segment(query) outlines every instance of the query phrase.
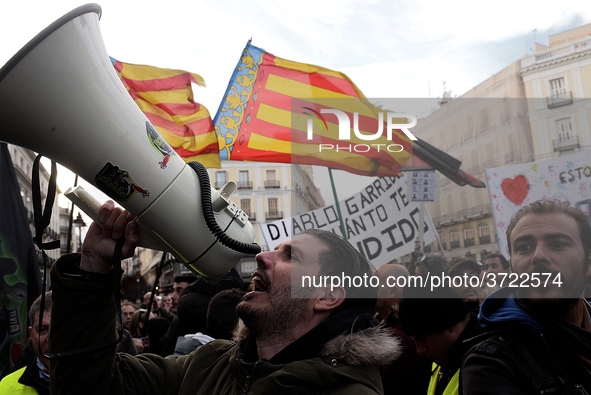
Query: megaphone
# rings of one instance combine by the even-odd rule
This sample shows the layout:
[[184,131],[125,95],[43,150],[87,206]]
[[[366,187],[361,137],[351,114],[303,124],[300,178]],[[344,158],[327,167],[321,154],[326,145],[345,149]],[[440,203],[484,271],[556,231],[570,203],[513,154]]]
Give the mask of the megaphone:
[[[171,253],[191,270],[209,279],[222,278],[241,258],[259,253],[261,248],[254,243],[255,231],[246,214],[229,199],[237,186],[232,180],[218,191],[211,188],[206,169],[194,163],[188,166],[164,140],[131,98],[116,73],[104,46],[99,27],[101,8],[96,4],[88,4],[77,8],[57,20],[36,36],[0,69],[0,140],[31,149],[61,164],[94,185],[136,216],[140,231],[141,245]],[[77,190],[70,193],[71,198],[95,220],[97,204],[86,191]]]

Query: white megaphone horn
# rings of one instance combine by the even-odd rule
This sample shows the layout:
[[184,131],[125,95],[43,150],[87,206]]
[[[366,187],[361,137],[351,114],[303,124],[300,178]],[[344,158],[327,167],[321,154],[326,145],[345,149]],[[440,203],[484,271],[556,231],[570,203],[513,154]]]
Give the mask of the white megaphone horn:
[[[99,27],[100,5],[88,4],[75,9],[54,22],[23,47],[0,71],[0,140],[31,149],[65,166],[108,195],[137,217],[142,245],[171,253],[193,271],[213,280],[222,277],[242,258],[260,252],[260,247],[253,243],[255,231],[247,216],[229,198],[236,188],[234,181],[226,184],[219,192],[211,188],[206,169],[195,161],[188,166],[164,140],[131,98],[116,73],[104,46]],[[77,189],[68,194],[76,204],[95,220],[97,204],[85,191]]]

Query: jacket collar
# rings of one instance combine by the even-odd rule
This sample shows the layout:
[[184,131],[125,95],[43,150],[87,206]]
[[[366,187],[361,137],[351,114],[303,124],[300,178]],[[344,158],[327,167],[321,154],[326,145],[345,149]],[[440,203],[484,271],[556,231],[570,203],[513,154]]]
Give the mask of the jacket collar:
[[[387,329],[377,325],[377,320],[373,319],[373,312],[364,308],[356,307],[342,312],[328,319],[314,328],[286,347],[268,361],[273,364],[283,364],[295,361],[317,357],[333,357],[341,359],[352,365],[366,365],[385,366],[395,359],[402,351],[398,339],[391,337]],[[236,338],[240,343],[240,358],[246,362],[255,362],[258,358],[256,340],[253,335],[249,334],[246,326],[242,325],[236,333]]]

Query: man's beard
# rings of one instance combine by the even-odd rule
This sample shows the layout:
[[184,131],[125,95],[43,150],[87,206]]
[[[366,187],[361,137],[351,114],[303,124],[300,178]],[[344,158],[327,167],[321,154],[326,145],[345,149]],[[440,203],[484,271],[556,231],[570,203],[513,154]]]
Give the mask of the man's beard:
[[[586,276],[586,266],[584,262],[580,262],[581,272],[577,275],[573,275],[568,279],[563,273],[546,270],[545,273],[550,273],[551,277],[549,278],[548,285],[553,288],[544,293],[543,286],[546,276],[542,275],[538,276],[543,279],[541,287],[535,287],[521,288],[516,291],[519,298],[527,299],[532,306],[537,309],[543,309],[547,315],[558,316],[562,314],[582,297],[585,288]],[[558,278],[561,282],[560,287],[552,282]],[[531,278],[532,273],[528,273],[529,277]]]
[[245,300],[238,304],[236,309],[238,317],[242,319],[244,323],[251,333],[256,337],[265,337],[284,336],[287,331],[291,330],[306,319],[306,307],[309,301],[304,298],[291,298],[291,287],[288,285],[284,286],[276,286],[267,296],[267,305],[252,305],[248,303],[248,295],[245,296]]

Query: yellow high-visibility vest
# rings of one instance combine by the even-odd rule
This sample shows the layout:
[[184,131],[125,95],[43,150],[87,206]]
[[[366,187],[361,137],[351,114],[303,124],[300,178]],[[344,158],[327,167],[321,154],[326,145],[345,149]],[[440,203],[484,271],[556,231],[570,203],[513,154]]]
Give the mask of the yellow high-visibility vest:
[[[444,390],[443,395],[458,395],[459,385],[459,377],[460,369],[458,369]],[[427,395],[435,395],[438,381],[439,374],[441,367],[434,363],[433,364],[433,372],[431,376]]]
[[18,381],[25,371],[26,367],[24,367],[21,369],[16,371],[11,374],[4,377],[0,383],[0,395],[38,395],[38,392],[32,387],[24,385],[18,382]]

